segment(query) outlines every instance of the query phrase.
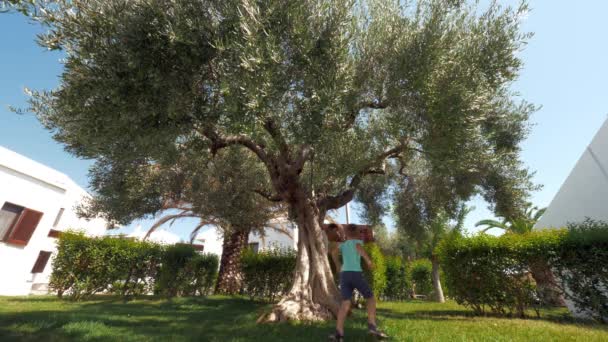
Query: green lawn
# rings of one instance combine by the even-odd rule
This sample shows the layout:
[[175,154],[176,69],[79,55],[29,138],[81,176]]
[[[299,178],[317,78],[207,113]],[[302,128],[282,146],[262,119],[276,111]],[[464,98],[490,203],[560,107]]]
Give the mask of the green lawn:
[[[94,300],[79,302],[61,301],[53,297],[0,297],[0,341],[65,341],[69,340],[90,341],[250,341],[324,341],[333,328],[333,323],[319,324],[255,324],[255,318],[269,306],[244,299],[224,297],[196,298],[185,298],[172,300],[152,299],[139,299],[127,303],[113,298],[99,297]],[[564,309],[544,310],[542,319],[510,319],[486,317],[473,317],[468,310],[454,303],[439,304],[424,302],[408,302],[404,303],[382,303],[379,307],[379,317],[381,325],[391,336],[394,341],[608,341],[608,327],[572,321]],[[367,341],[372,339],[366,335],[364,312],[358,309],[347,325],[347,341]]]

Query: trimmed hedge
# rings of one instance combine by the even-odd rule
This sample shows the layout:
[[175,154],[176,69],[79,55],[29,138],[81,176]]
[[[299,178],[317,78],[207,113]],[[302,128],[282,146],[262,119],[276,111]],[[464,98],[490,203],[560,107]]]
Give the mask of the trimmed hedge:
[[438,248],[451,294],[458,302],[470,307],[479,315],[489,311],[497,314],[525,316],[526,310],[540,304],[536,291],[536,285],[529,271],[531,266],[541,261],[549,264],[557,277],[557,287],[568,291],[563,292],[567,299],[572,300],[578,309],[586,312],[598,320],[604,320],[608,315],[608,294],[605,289],[608,282],[608,270],[605,265],[608,260],[608,224],[589,220],[582,223],[570,225],[567,229],[541,230],[525,234],[508,234],[498,237],[490,236],[485,234],[472,237],[457,237],[444,240]]
[[[387,284],[386,269],[385,259],[379,247],[376,243],[370,242],[364,244],[364,248],[374,265],[374,269],[370,270],[364,265],[363,265],[364,274],[365,278],[373,291],[377,299],[381,296],[385,289]],[[364,264],[364,259],[360,260]]]
[[407,299],[410,297],[411,285],[409,278],[407,265],[405,264],[400,256],[385,256],[386,268],[386,286],[382,295],[384,299],[391,301],[402,301]]
[[166,248],[163,254],[158,279],[156,283],[156,293],[169,297],[180,296],[194,296],[199,295],[204,296],[211,293],[217,275],[218,265],[218,260],[217,256],[208,254],[204,255],[199,254],[192,246],[184,244],[179,244]]
[[433,290],[432,279],[432,262],[428,259],[417,259],[411,263],[410,268],[410,274],[411,280],[415,294],[420,295],[430,296]]
[[[128,296],[149,294],[153,292],[169,296],[207,294],[212,287],[217,272],[218,258],[214,255],[200,255],[189,245],[165,247],[154,243],[138,241],[107,236],[91,238],[81,233],[65,232],[59,238],[57,245],[58,252],[53,261],[53,270],[49,285],[50,289],[56,291],[59,296],[67,295],[76,300],[100,293],[107,293]],[[172,263],[175,253],[181,253],[181,261]]]
[[292,249],[273,248],[268,250],[263,250],[256,253],[250,249],[246,249],[241,256],[241,267],[243,278],[243,294],[247,295],[252,299],[266,300],[272,302],[279,296],[289,291],[293,280],[293,276],[296,266],[296,252]]

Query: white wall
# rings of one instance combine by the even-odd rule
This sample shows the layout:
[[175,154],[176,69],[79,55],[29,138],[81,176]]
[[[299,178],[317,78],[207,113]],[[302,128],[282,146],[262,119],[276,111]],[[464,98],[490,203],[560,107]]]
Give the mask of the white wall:
[[[21,246],[0,242],[0,272],[3,276],[0,282],[0,295],[26,295],[30,293],[33,284],[46,284],[51,271],[51,259],[47,264],[43,273],[33,275],[31,271],[40,251],[56,251],[55,239],[47,236],[51,228],[58,230],[77,229],[84,229],[88,235],[102,235],[105,231],[105,222],[100,219],[89,221],[77,218],[73,208],[87,193],[73,182],[66,176],[41,164],[37,163],[7,149],[0,147],[0,207],[8,202],[44,213],[29,242],[26,246]],[[57,227],[52,227],[60,208],[65,208],[64,213]]]
[[608,221],[608,119],[602,126],[569,175],[552,201],[545,213],[536,225],[536,228],[563,227],[569,222],[579,222],[588,217],[598,220]]
[[[279,225],[287,226],[293,238],[290,237],[275,230],[267,229],[264,237],[258,235],[254,233],[249,234],[249,243],[259,243],[260,250],[267,249],[275,247],[297,249],[297,230],[288,220],[278,220],[270,224],[281,226]],[[197,235],[196,242],[204,245],[204,253],[210,253],[215,254],[221,257],[223,240],[217,229],[213,227],[208,227]]]

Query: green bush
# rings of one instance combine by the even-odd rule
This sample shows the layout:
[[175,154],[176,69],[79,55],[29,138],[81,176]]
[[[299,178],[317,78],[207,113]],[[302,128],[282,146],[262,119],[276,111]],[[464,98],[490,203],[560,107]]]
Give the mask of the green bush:
[[91,296],[96,293],[107,292],[125,295],[139,294],[150,287],[151,282],[154,278],[160,250],[160,246],[154,244],[110,237],[89,238],[80,233],[64,232],[58,240],[58,251],[53,263],[53,271],[49,285],[60,296],[66,294],[75,299]]
[[254,299],[274,301],[276,297],[289,291],[291,286],[296,265],[296,254],[294,250],[290,249],[273,248],[269,250],[263,250],[256,253],[250,249],[245,250],[241,257],[241,268],[243,276],[243,293]]
[[521,257],[518,238],[515,234],[509,234],[499,238],[483,234],[470,238],[458,237],[446,240],[439,249],[442,258],[444,271],[448,276],[448,286],[457,302],[471,308],[478,314],[483,314],[489,311],[501,315],[510,314],[525,315],[525,310],[535,302],[535,284],[529,275],[526,259]]
[[379,247],[376,243],[371,242],[364,244],[364,248],[371,260],[374,265],[374,269],[370,271],[367,267],[363,266],[364,271],[364,275],[368,283],[378,299],[384,291],[386,287],[387,283],[386,272],[386,266],[385,259]]
[[418,259],[411,263],[410,267],[410,271],[411,281],[413,285],[414,292],[418,295],[422,295],[429,296],[433,290],[431,275],[432,273],[432,265],[430,259]]
[[556,229],[535,231],[525,234],[506,234],[500,237],[483,235],[467,238],[463,237],[446,240],[441,243],[439,251],[452,296],[459,302],[472,308],[478,313],[484,313],[487,309],[498,314],[513,313],[523,316],[527,308],[537,303],[536,285],[530,274],[530,267],[541,263],[548,264],[556,275],[555,284],[565,297],[573,302],[579,311],[584,311],[596,319],[605,321],[608,316],[608,294],[605,289],[608,282],[608,272],[605,265],[608,258],[608,224],[589,220],[580,223],[568,225],[568,229]]
[[195,250],[193,246],[185,244],[178,244],[176,245],[167,247],[163,255],[158,279],[156,289],[157,293],[168,297],[181,296],[207,295],[213,287],[219,263],[217,256],[210,254],[201,255]]
[[411,286],[408,276],[407,267],[400,256],[385,256],[386,268],[386,286],[384,290],[383,296],[386,300],[395,301],[401,301],[405,300],[409,297]]
[[[214,281],[218,262],[216,256],[203,256],[195,253],[192,246],[167,248],[154,243],[138,241],[107,236],[90,238],[81,233],[65,232],[59,238],[57,248],[58,252],[53,261],[53,270],[49,285],[60,296],[67,295],[74,299],[85,298],[97,293],[109,293],[125,296],[148,294],[155,290],[167,295],[191,295],[208,293]],[[180,264],[182,268],[175,268],[179,254],[188,255],[186,262]]]
[[572,301],[578,310],[586,313],[598,320],[608,322],[608,223],[589,220],[580,223],[568,225],[568,233],[563,235],[563,238],[550,259],[550,263],[562,287],[566,289],[565,294],[566,298]]

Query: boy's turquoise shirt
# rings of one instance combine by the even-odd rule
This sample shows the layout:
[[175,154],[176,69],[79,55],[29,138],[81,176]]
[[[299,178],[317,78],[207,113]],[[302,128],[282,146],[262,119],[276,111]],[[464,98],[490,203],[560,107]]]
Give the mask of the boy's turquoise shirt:
[[357,251],[356,245],[360,244],[363,245],[363,241],[358,239],[351,240],[346,240],[345,242],[341,243],[339,247],[342,254],[342,272],[362,272],[361,263],[361,257]]

